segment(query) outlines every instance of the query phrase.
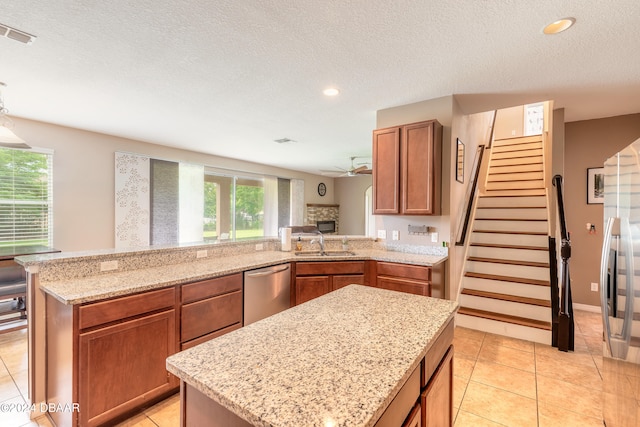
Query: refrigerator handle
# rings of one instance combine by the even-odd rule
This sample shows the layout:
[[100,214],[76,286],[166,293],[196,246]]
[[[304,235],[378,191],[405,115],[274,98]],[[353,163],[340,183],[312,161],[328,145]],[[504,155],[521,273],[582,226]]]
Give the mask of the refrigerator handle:
[[[608,218],[603,245],[603,249],[601,261],[601,300],[603,319],[603,330],[608,349],[612,357],[624,360],[626,359],[630,343],[633,314],[634,284],[633,247],[629,222],[628,218]],[[607,279],[607,271],[609,263],[609,256],[612,238],[615,236],[622,237],[622,241],[625,245],[625,288],[626,292],[625,299],[625,309],[623,323],[621,333],[612,335],[611,330],[611,316],[616,317],[616,313],[610,314],[607,302],[607,291],[606,287]],[[611,273],[618,276],[618,270]],[[611,298],[617,298],[618,294],[614,294]],[[612,291],[617,292],[616,288]]]
[[[611,242],[613,235],[613,225],[616,220],[614,217],[609,217],[607,221],[603,238],[603,244],[601,257],[600,286],[601,305],[603,321],[603,331],[608,350],[611,352],[611,345],[610,340],[611,332],[609,310],[607,294],[608,292],[607,279],[607,275]],[[612,274],[617,274],[617,272],[612,272]]]

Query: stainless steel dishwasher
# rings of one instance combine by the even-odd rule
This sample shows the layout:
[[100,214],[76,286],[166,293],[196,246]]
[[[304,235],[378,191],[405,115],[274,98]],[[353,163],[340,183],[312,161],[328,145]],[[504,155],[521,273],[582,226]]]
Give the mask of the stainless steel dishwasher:
[[290,308],[290,286],[291,272],[289,263],[270,267],[244,272],[244,326],[272,315],[284,310]]

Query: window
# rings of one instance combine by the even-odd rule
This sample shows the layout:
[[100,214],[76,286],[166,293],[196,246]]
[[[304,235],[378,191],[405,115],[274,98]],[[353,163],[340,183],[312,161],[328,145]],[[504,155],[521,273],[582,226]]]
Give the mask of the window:
[[52,153],[33,149],[27,150],[0,148],[0,246],[43,245],[52,247]]

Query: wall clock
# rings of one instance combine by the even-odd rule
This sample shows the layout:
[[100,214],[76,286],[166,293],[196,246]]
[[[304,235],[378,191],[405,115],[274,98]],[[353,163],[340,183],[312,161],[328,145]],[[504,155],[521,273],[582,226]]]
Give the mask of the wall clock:
[[318,186],[317,190],[319,195],[321,196],[325,196],[326,192],[326,185],[323,183],[319,183]]

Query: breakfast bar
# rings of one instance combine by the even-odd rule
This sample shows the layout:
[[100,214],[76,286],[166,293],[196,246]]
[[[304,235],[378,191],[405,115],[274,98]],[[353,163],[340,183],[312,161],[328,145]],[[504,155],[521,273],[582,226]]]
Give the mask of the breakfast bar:
[[412,420],[426,419],[443,420],[445,424],[451,424],[452,400],[452,359],[453,319],[457,306],[456,302],[357,285],[350,285],[343,288],[169,357],[166,368],[181,380],[182,425],[268,426],[404,426]]

